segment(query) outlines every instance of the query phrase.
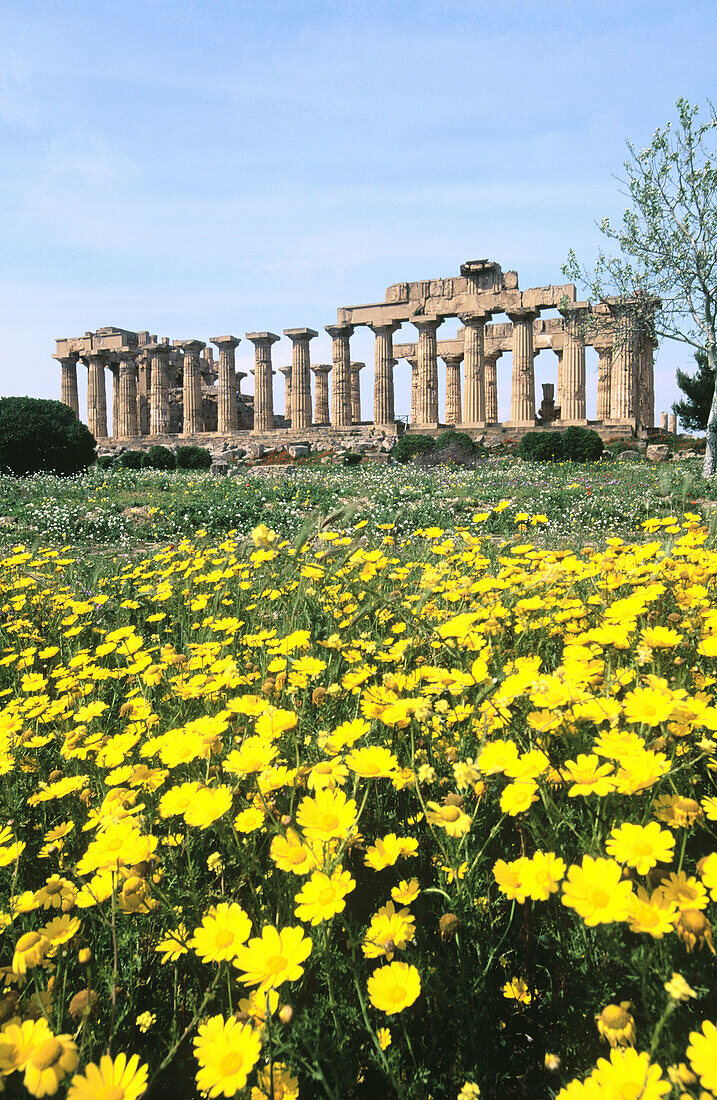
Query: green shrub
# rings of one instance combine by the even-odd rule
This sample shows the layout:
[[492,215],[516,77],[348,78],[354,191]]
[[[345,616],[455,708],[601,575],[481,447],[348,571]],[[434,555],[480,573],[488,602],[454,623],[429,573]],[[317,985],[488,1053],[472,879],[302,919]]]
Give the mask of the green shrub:
[[603,452],[604,446],[602,439],[596,431],[578,426],[570,426],[562,433],[563,451],[563,456],[567,461],[582,462],[588,462],[597,461]]
[[405,464],[418,454],[424,454],[433,451],[436,445],[435,440],[431,437],[418,434],[405,434],[397,443],[391,452],[392,456],[397,462]]
[[136,450],[129,450],[122,453],[117,460],[117,464],[122,468],[136,470],[144,468],[148,465],[146,454],[142,451]]
[[556,431],[538,432],[527,432],[519,442],[517,449],[517,455],[521,458],[532,461],[560,461],[563,457],[563,433]]
[[176,465],[173,451],[165,446],[159,445],[152,445],[146,453],[147,463],[150,468],[160,470],[167,470],[174,469]]
[[442,450],[452,445],[460,447],[468,453],[473,454],[483,451],[483,445],[475,441],[466,433],[452,429],[448,429],[440,434],[435,440],[435,450]]
[[189,445],[178,447],[175,453],[176,461],[176,465],[178,469],[192,470],[207,469],[211,467],[212,460],[210,452],[205,448]]
[[104,455],[97,458],[96,465],[99,469],[108,470],[112,468],[114,464],[114,457],[111,455]]
[[94,461],[96,453],[96,441],[86,426],[80,422],[69,407],[58,401],[25,397],[0,397],[0,470],[18,476],[41,472],[70,475],[82,472]]
[[356,466],[362,461],[363,455],[356,452],[348,452],[343,457],[342,464],[347,467]]

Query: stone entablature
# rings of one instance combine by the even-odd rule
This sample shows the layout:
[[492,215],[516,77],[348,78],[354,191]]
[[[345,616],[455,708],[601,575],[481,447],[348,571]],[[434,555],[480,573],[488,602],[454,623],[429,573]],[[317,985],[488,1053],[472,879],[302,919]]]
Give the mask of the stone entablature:
[[[366,364],[352,361],[350,340],[358,326],[370,327],[374,335],[373,423],[379,428],[395,432],[394,367],[403,358],[412,368],[410,426],[433,431],[439,427],[439,359],[445,366],[445,423],[474,431],[498,425],[498,359],[511,355],[511,417],[505,427],[527,429],[541,422],[536,413],[534,358],[539,350],[551,349],[557,358],[553,424],[586,424],[586,346],[598,351],[597,422],[607,427],[652,428],[654,421],[654,334],[649,317],[639,329],[629,303],[612,299],[593,307],[587,302],[577,302],[574,284],[557,284],[520,291],[517,273],[486,259],[463,263],[458,276],[388,286],[383,302],[338,308],[336,324],[325,326],[333,342],[331,363],[311,364],[310,344],[319,332],[308,327],[283,330],[292,346],[292,365],[279,368],[285,377],[284,417],[280,418],[273,408],[272,347],[281,337],[271,332],[246,333],[255,353],[253,399],[241,394],[242,373],[236,371],[235,351],[242,338],[230,335],[209,338],[218,351],[218,364],[212,347],[200,340],[159,340],[148,333],[109,327],[58,342],[55,357],[61,365],[61,399],[79,415],[76,364],[81,360],[88,370],[87,423],[97,439],[107,438],[106,369],[111,375],[113,438],[164,438],[166,434],[193,438],[206,432],[228,435],[236,431],[306,430],[313,425],[345,429],[362,421],[359,373]],[[454,339],[440,340],[441,324],[454,316],[462,325]],[[394,335],[405,323],[414,326],[414,340],[394,342]],[[547,310],[558,311],[558,317],[541,316]]]

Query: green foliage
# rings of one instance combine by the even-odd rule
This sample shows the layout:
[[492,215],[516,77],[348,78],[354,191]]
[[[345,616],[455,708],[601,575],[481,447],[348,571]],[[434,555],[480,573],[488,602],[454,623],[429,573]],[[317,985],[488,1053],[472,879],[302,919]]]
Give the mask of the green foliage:
[[602,439],[596,431],[578,426],[570,426],[562,434],[563,457],[568,461],[581,462],[588,462],[597,461],[603,452],[604,446]]
[[533,461],[559,461],[563,456],[562,433],[557,431],[537,432],[527,432],[519,442],[517,450],[518,456],[523,459]]
[[174,469],[176,465],[174,452],[170,449],[161,445],[152,445],[146,453],[148,467],[153,469],[162,470],[169,470]]
[[105,455],[97,457],[95,465],[102,470],[108,470],[112,468],[114,464],[114,457],[111,455]]
[[342,463],[346,467],[351,467],[356,466],[361,463],[363,457],[360,453],[354,452],[348,452],[343,457]]
[[136,450],[124,451],[117,459],[117,463],[121,468],[135,470],[145,468],[149,465],[146,454],[142,451]]
[[435,444],[434,449],[438,451],[446,448],[450,446],[459,447],[469,454],[477,454],[483,452],[484,449],[482,444],[475,441],[467,433],[458,431],[454,429],[448,429],[440,434],[435,440]]
[[584,462],[597,461],[603,452],[604,444],[597,432],[578,426],[571,426],[563,431],[529,432],[520,440],[517,451],[519,457],[532,461],[563,461]]
[[411,433],[403,436],[394,447],[391,453],[393,458],[398,462],[404,464],[408,462],[417,455],[428,453],[434,450],[437,442],[431,437],[419,434]]
[[69,407],[58,401],[25,397],[0,398],[0,470],[18,476],[42,472],[70,475],[84,471],[95,460],[96,442],[88,428],[80,422]]
[[698,350],[695,355],[698,370],[692,375],[680,369],[677,370],[676,380],[679,388],[685,395],[684,399],[672,405],[672,410],[677,416],[682,427],[687,431],[702,431],[706,429],[715,387],[715,376],[709,366],[706,353]]
[[175,454],[177,469],[194,470],[209,469],[212,462],[211,453],[205,448],[189,445],[177,447]]

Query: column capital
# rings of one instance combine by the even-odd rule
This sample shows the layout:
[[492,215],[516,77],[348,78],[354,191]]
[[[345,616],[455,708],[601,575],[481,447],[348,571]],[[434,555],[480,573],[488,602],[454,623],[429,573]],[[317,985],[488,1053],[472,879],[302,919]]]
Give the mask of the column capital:
[[[267,368],[266,373],[273,376],[278,372],[272,369],[270,372]],[[251,367],[249,373],[255,376],[256,374],[256,369]],[[242,373],[240,377],[245,377],[246,375]],[[239,374],[236,376],[239,377]]]
[[448,353],[439,356],[447,366],[459,366],[465,357],[463,351],[458,353]]
[[283,334],[289,337],[294,343],[302,340],[309,340],[319,336],[317,331],[307,327],[301,328],[283,329]]
[[293,369],[292,365],[284,366],[285,367],[278,368],[280,373],[282,373],[285,377],[290,379]]
[[160,354],[165,354],[167,355],[173,350],[167,343],[154,341],[146,345],[144,350],[148,351],[153,356]]
[[512,323],[527,322],[532,324],[540,315],[540,310],[523,307],[513,310],[507,311],[507,315]]
[[356,361],[352,361],[350,365],[351,371],[357,373],[361,370],[366,366],[365,362]]
[[473,311],[459,314],[458,317],[462,324],[466,326],[485,324],[492,318],[492,311],[486,310],[484,311]]
[[56,354],[52,354],[52,358],[59,362],[63,366],[67,366],[76,365],[79,359],[79,352],[74,352],[66,356],[61,356]]
[[590,301],[570,303],[564,307],[559,307],[558,311],[565,320],[579,319],[590,310]]
[[263,344],[270,346],[274,343],[280,341],[280,336],[271,332],[266,331],[260,332],[245,333],[246,339],[253,343],[255,347]]
[[486,351],[484,354],[484,359],[486,360],[497,361],[504,354],[503,350],[495,350],[491,351]]
[[382,333],[391,334],[401,327],[402,322],[394,320],[391,321],[370,323],[367,327],[371,329],[375,335]]
[[332,364],[313,364],[310,366],[310,370],[316,374],[322,373],[323,374],[328,374],[332,369]]
[[241,341],[241,339],[232,335],[227,335],[223,336],[211,337],[209,341],[221,350],[228,349],[228,350],[235,349]]
[[139,347],[133,347],[125,346],[118,349],[118,354],[121,362],[122,361],[134,363],[141,354],[143,354],[143,349]]
[[444,318],[442,315],[424,315],[411,318],[409,322],[420,330],[423,329],[429,330],[432,328],[434,332],[443,322]]
[[178,349],[184,349],[185,352],[192,353],[197,353],[205,348],[207,344],[203,341],[197,340],[175,340],[172,345]]
[[355,326],[352,324],[336,324],[325,326],[325,331],[334,339],[342,337],[350,338],[353,334],[355,330]]
[[109,363],[109,352],[106,350],[91,350],[89,351],[80,353],[80,358],[85,364],[96,363],[101,363],[105,365],[114,365]]

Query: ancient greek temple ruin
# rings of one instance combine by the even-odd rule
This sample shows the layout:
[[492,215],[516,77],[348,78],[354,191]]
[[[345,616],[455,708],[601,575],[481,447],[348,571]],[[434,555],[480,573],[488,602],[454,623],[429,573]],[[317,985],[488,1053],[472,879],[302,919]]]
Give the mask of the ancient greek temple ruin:
[[[107,372],[111,375],[112,441],[199,441],[201,436],[310,436],[314,429],[345,431],[368,423],[390,435],[397,432],[393,369],[402,358],[411,366],[410,430],[431,431],[451,425],[474,434],[589,424],[605,434],[631,434],[654,427],[654,334],[650,321],[637,323],[628,303],[615,299],[595,305],[577,301],[574,284],[519,289],[517,271],[504,272],[497,263],[483,259],[462,264],[459,276],[389,286],[383,302],[338,308],[336,323],[324,327],[332,339],[332,363],[311,364],[310,345],[319,332],[309,327],[282,330],[291,345],[291,363],[279,368],[285,379],[283,411],[274,410],[273,358],[280,335],[266,331],[245,333],[254,348],[254,396],[240,392],[245,373],[236,371],[235,352],[241,338],[231,335],[211,337],[210,346],[198,339],[177,340],[111,327],[58,341],[55,357],[61,368],[61,400],[79,414],[77,368],[80,361],[87,369],[87,424],[98,441],[108,439]],[[375,336],[372,418],[362,419],[359,376],[366,363],[351,360],[351,338],[359,326],[367,326]],[[545,348],[556,355],[556,384],[543,386],[543,404],[536,406],[534,357]],[[586,408],[586,348],[591,345],[597,353],[597,419],[588,422]],[[498,421],[498,362],[510,355],[510,420]],[[455,338],[440,340],[441,323],[457,317],[461,325]],[[439,361],[445,368],[445,415],[439,421]]]

